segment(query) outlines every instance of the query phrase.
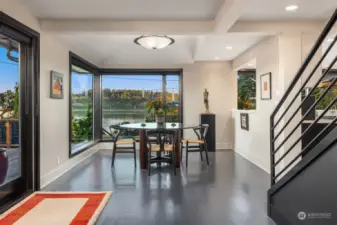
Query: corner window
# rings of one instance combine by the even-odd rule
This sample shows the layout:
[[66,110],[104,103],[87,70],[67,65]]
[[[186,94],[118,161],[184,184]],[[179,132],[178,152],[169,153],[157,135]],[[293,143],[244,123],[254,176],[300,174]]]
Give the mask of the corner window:
[[94,75],[88,71],[80,67],[75,65],[71,65],[71,88],[70,86],[71,94],[71,110],[70,114],[71,124],[71,144],[70,157],[82,151],[84,146],[90,144],[93,140],[93,79]]

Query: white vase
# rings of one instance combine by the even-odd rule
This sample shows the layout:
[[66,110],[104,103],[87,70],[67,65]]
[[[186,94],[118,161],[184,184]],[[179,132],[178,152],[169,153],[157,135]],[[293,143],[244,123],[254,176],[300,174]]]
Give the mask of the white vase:
[[156,115],[156,122],[159,123],[165,123],[165,116],[163,115]]

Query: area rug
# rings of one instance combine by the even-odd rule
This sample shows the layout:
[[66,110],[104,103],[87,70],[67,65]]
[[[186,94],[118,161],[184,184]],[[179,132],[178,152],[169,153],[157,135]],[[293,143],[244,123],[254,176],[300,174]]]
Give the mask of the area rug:
[[86,193],[70,192],[36,192],[0,216],[0,225],[91,225],[95,224],[98,218],[111,196],[112,192],[90,192]]

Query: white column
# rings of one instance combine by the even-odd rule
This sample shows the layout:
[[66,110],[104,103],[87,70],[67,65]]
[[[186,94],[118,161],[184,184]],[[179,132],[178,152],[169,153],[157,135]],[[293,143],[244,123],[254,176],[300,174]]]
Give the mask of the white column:
[[[299,33],[284,33],[279,36],[279,77],[278,81],[280,82],[278,86],[283,93],[288,89],[289,85],[295,76],[313,45],[318,35],[316,34]],[[321,56],[321,50],[319,50],[303,74],[301,79],[296,84],[283,106],[278,115],[280,115],[290,103],[293,98],[320,58]],[[276,143],[276,146],[290,134],[302,118],[302,112],[300,109],[295,115],[291,122],[284,131]],[[301,124],[291,136],[280,150],[278,157],[283,154],[295,143],[302,133]],[[302,148],[301,141],[290,151],[290,152],[277,169],[278,172],[281,169],[297,156],[301,152]],[[301,102],[301,94],[296,99],[280,124],[278,128],[282,128],[286,122],[290,119]],[[311,79],[314,79],[308,83],[305,87],[312,87],[322,73],[320,67]],[[296,161],[293,165],[296,165]]]

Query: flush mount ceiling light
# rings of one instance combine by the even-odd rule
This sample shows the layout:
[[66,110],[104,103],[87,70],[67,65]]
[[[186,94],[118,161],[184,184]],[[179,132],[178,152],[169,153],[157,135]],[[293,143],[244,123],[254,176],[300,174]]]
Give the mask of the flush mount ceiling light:
[[234,48],[231,46],[226,46],[225,48],[228,50],[232,50]]
[[287,12],[292,12],[297,11],[298,7],[298,5],[287,5],[289,6],[285,6],[287,7],[285,8]]
[[164,35],[150,35],[148,36],[141,36],[135,39],[134,42],[135,43],[147,49],[155,50],[158,49],[162,49],[170,45],[174,44],[175,40],[172,38],[168,37]]

